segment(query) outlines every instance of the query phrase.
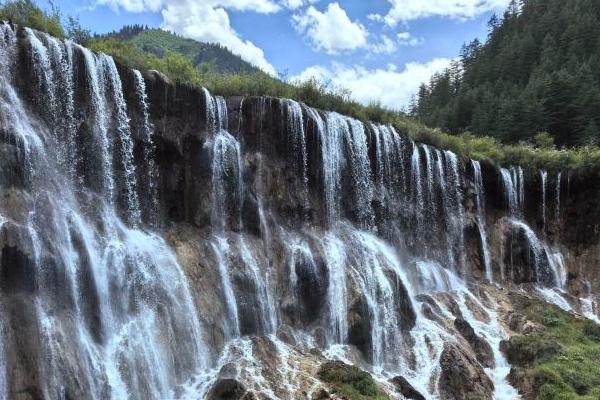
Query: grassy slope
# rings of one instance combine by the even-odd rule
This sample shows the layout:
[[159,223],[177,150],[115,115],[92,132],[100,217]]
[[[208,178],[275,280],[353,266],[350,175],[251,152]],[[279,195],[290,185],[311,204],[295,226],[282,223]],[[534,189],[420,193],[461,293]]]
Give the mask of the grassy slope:
[[163,57],[170,52],[178,53],[188,58],[195,67],[201,70],[211,70],[229,74],[238,73],[256,73],[260,71],[257,68],[242,60],[239,56],[235,55],[225,48],[216,44],[201,43],[191,39],[187,39],[159,29],[151,29],[142,32],[127,40],[140,49],[159,57]]
[[513,355],[528,355],[534,360],[531,364],[519,366],[517,375],[519,380],[528,382],[537,399],[544,400],[595,400],[600,399],[600,325],[586,319],[580,318],[568,313],[553,305],[534,300],[529,300],[521,311],[530,320],[544,326],[544,331],[526,336],[515,336],[509,340]]

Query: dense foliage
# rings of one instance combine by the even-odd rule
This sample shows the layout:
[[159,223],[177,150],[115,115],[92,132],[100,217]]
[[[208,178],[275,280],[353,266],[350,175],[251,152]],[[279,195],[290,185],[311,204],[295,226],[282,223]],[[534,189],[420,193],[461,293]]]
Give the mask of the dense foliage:
[[511,373],[513,380],[525,383],[540,400],[572,399],[589,400],[600,398],[600,325],[562,310],[554,305],[527,298],[523,314],[530,320],[543,326],[541,331],[525,336],[513,336],[510,340],[510,348],[509,357],[513,357],[518,365]]
[[464,46],[460,59],[443,72],[434,76],[430,84],[421,87],[413,111],[422,123],[455,133],[470,131],[480,135],[489,135],[507,143],[532,140],[538,132],[548,132],[558,147],[595,144],[600,140],[600,43],[600,3],[596,0],[513,0],[501,19],[494,16],[489,23],[489,34],[485,45],[476,40]]
[[34,4],[32,0],[9,0],[7,1],[0,1],[0,19],[46,32],[56,37],[63,38],[66,36],[61,19],[61,15],[58,9],[53,6],[51,12],[45,12]]

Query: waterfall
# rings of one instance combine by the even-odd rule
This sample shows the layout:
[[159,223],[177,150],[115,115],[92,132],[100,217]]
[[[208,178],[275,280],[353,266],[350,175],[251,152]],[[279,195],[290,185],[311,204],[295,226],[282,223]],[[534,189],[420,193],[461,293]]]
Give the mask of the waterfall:
[[[390,388],[389,378],[402,374],[427,398],[441,398],[442,354],[447,344],[466,344],[451,323],[461,315],[492,348],[496,366],[485,370],[496,386],[495,398],[518,398],[505,379],[510,367],[499,350],[500,341],[508,338],[495,304],[509,306],[509,291],[477,280],[479,273],[466,269],[482,261],[486,280],[500,284],[523,279],[520,288],[569,310],[567,260],[560,251],[543,241],[561,217],[561,174],[552,188],[546,172],[541,170],[541,203],[525,205],[525,172],[517,166],[499,170],[509,216],[495,209],[493,181],[484,183],[481,162],[462,159],[457,154],[414,142],[391,126],[363,122],[332,112],[319,111],[292,100],[245,98],[237,103],[203,90],[185,90],[177,105],[202,103],[205,107],[179,135],[176,129],[188,123],[187,116],[152,115],[165,104],[150,104],[163,89],[158,79],[149,85],[141,71],[119,69],[111,57],[28,29],[18,35],[4,23],[0,27],[0,118],[2,149],[15,157],[1,157],[0,242],[23,250],[12,266],[26,265],[27,297],[18,292],[34,318],[32,331],[16,325],[12,289],[0,284],[0,400],[11,396],[21,382],[10,382],[13,359],[30,350],[37,370],[31,372],[42,398],[139,399],[205,399],[215,384],[237,381],[256,397],[280,398],[313,397],[322,385],[315,373],[325,358],[339,359],[371,372],[382,388]],[[35,334],[36,349],[23,349],[14,335]],[[536,233],[527,223],[526,214],[542,218],[543,232]],[[286,204],[288,198],[299,199],[307,217],[298,225],[296,201]],[[593,315],[592,297],[581,300],[581,312]],[[15,69],[17,57],[31,57],[31,68]],[[492,255],[499,255],[500,276],[494,276]],[[504,251],[515,253],[504,269]],[[467,262],[475,247],[479,261]],[[30,73],[31,88],[21,87]],[[282,147],[288,151],[269,158]],[[291,171],[278,171],[287,162]],[[19,170],[15,178],[5,171]],[[186,273],[195,290],[193,298]],[[200,141],[198,148],[184,148]],[[180,153],[183,160],[169,160]],[[269,137],[275,130],[283,136]]]
[[[412,313],[412,295],[404,285],[407,279],[399,260],[394,250],[370,233],[358,231],[350,231],[345,239],[349,244],[347,249],[350,267],[353,277],[358,283],[365,298],[371,320],[372,363],[375,368],[382,368],[386,365],[398,367],[403,362],[402,353],[402,343],[399,331],[404,328],[398,318],[398,308],[396,303],[403,295],[408,305],[408,311]],[[398,349],[391,354],[387,349]]]
[[[0,120],[7,131],[15,135],[15,143],[25,150],[22,162],[31,172],[27,185],[33,206],[20,218],[34,250],[31,260],[36,288],[30,300],[38,320],[41,351],[40,366],[44,398],[85,397],[94,398],[168,398],[171,389],[198,368],[204,368],[207,357],[202,331],[184,275],[172,252],[159,236],[133,229],[118,218],[113,201],[114,186],[112,155],[109,134],[113,125],[123,140],[129,140],[128,119],[118,78],[111,59],[106,56],[97,56],[79,46],[73,48],[84,57],[85,74],[88,78],[92,141],[87,154],[99,154],[102,168],[93,172],[101,176],[100,185],[90,184],[104,196],[98,200],[70,173],[76,169],[74,159],[56,159],[55,140],[46,140],[60,132],[75,139],[78,132],[71,125],[74,115],[54,119],[51,128],[37,122],[35,114],[22,104],[9,75],[3,73],[0,79]],[[73,78],[60,76],[65,73],[74,74],[73,68],[63,66],[69,63],[69,42],[56,43],[49,39],[35,40],[39,34],[30,31],[27,36],[36,48],[33,69],[43,77],[53,76],[56,82],[67,82]],[[14,210],[2,229],[14,229],[20,226]],[[48,82],[43,85],[48,92],[37,100],[44,101],[53,98],[48,93],[59,89]],[[120,110],[109,112],[106,97],[109,92],[115,97],[113,105]],[[59,88],[70,93],[60,99],[75,98],[72,84]],[[92,208],[80,202],[78,193],[96,202]],[[128,192],[128,182],[124,182],[123,191]],[[175,336],[177,341],[163,340]]]
[[[519,229],[525,234],[529,247],[532,252],[534,257],[533,262],[535,270],[536,283],[546,286],[549,284],[561,289],[566,283],[567,275],[563,257],[561,253],[552,251],[545,243],[541,241],[532,229],[526,224],[518,220],[511,219],[510,224]],[[547,263],[548,269],[543,268]]]
[[334,343],[346,344],[348,331],[346,298],[347,297],[345,264],[346,266],[346,251],[344,242],[332,233],[328,233],[323,240],[323,246],[326,263],[329,273],[328,297],[329,307],[329,314],[330,340]]
[[263,277],[257,261],[243,237],[240,237],[240,254],[245,266],[249,269],[256,291],[255,295],[259,304],[259,320],[260,332],[263,334],[275,334],[278,326],[277,312],[273,298],[270,289],[269,281]]
[[230,256],[230,247],[226,238],[217,235],[211,245],[217,260],[217,266],[221,280],[223,295],[225,301],[227,325],[226,334],[227,339],[235,338],[240,336],[240,329],[237,302],[230,278],[228,257]]
[[452,190],[450,192],[451,205],[447,209],[451,211],[449,217],[451,222],[448,228],[449,232],[455,240],[453,246],[458,252],[458,262],[454,264],[455,268],[459,271],[464,278],[467,274],[466,269],[466,254],[464,250],[465,239],[464,238],[464,209],[462,187],[463,183],[461,177],[461,172],[459,169],[459,163],[458,156],[450,151],[444,153],[448,165],[447,167],[450,172],[449,177],[447,182]]
[[295,160],[295,168],[299,168],[299,174],[301,182],[300,192],[303,194],[305,206],[308,202],[308,175],[307,166],[308,160],[306,138],[304,124],[303,112],[300,103],[291,100],[284,101],[285,108],[287,132],[289,135],[288,141],[291,141],[291,155]]
[[112,206],[114,199],[114,187],[112,149],[112,141],[109,137],[109,118],[106,101],[105,80],[104,68],[102,67],[105,57],[98,57],[86,48],[78,46],[84,57],[89,85],[91,108],[90,112],[94,122],[93,126],[95,131],[93,136],[94,146],[100,151],[100,162],[99,175],[101,181],[97,187],[91,187],[103,194],[106,201]]
[[523,171],[520,167],[518,168],[513,167],[509,170],[502,167],[500,171],[509,209],[510,217],[522,217],[524,202],[524,175]]
[[[556,179],[555,198],[555,222],[558,233],[560,231],[561,221],[561,190],[562,174],[560,171],[557,175]],[[557,237],[559,236],[558,234]]]
[[138,106],[142,112],[143,119],[141,129],[141,136],[144,142],[143,155],[147,163],[146,172],[146,177],[147,186],[144,194],[147,204],[148,210],[147,210],[149,222],[153,225],[159,224],[158,218],[159,206],[157,182],[159,178],[158,168],[155,160],[156,148],[154,141],[154,129],[150,120],[149,103],[147,94],[145,81],[140,71],[134,70],[134,76],[136,92],[136,97],[138,101]]
[[308,271],[302,271],[311,273],[315,277],[317,273],[315,260],[311,249],[307,241],[297,237],[295,238],[291,238],[291,242],[288,247],[289,257],[289,261],[288,263],[290,271],[289,278],[290,289],[294,297],[297,298],[299,275],[298,266],[304,268],[308,267]]
[[[492,368],[486,368],[486,371],[493,381],[494,385],[494,399],[519,399],[520,396],[517,390],[508,383],[507,377],[512,369],[500,348],[502,341],[508,339],[508,336],[500,324],[497,312],[486,307],[468,289],[463,287],[459,292],[457,296],[461,311],[465,319],[474,329],[476,333],[490,344],[493,352],[495,366]],[[483,323],[474,316],[470,308],[467,304],[467,298],[483,310],[489,316],[489,323]]]
[[399,193],[404,193],[406,190],[406,182],[403,155],[403,144],[400,136],[393,127],[372,124],[371,126],[376,136],[376,165],[375,169],[376,175],[376,186],[381,202],[390,202],[399,201]]
[[429,145],[422,145],[425,156],[425,177],[427,189],[425,202],[428,209],[426,212],[435,218],[436,214],[435,209],[434,179],[434,166],[433,159]]
[[334,113],[328,113],[326,117],[326,129],[321,129],[321,141],[325,203],[330,224],[340,218],[340,201],[342,173],[343,157],[342,141],[344,136],[348,131],[348,124],[345,118],[338,114]]
[[372,208],[373,192],[374,188],[371,173],[371,168],[368,153],[365,128],[361,122],[350,118],[348,125],[350,126],[349,135],[345,138],[348,144],[349,154],[347,161],[352,173],[354,194],[354,206],[361,226],[367,228],[373,228],[374,216]]
[[[25,29],[31,46],[33,66],[37,80],[37,89],[41,96],[37,99],[48,111],[47,118],[55,139],[56,155],[56,160],[72,179],[75,178],[76,170],[77,152],[75,144],[74,99],[73,76],[73,45],[70,41],[60,42],[56,39],[46,36],[38,37],[31,29]],[[47,42],[46,46],[42,41]]]
[[542,211],[541,209],[542,215],[542,232],[545,237],[547,230],[547,225],[546,221],[547,217],[547,182],[548,172],[541,170],[540,175],[542,186]]
[[419,148],[414,142],[412,145],[411,168],[411,201],[413,208],[413,217],[415,221],[412,234],[417,238],[422,237],[422,230],[424,227],[424,210],[425,204],[423,190],[420,153]]
[[227,106],[224,98],[220,96],[213,97],[207,89],[203,87],[203,91],[206,108],[206,115],[207,127],[210,132],[217,132],[221,130],[228,130],[228,119]]
[[[367,140],[364,125],[359,121],[333,113],[326,113],[326,129],[322,130],[321,141],[325,200],[329,221],[334,222],[340,218],[340,191],[344,189],[352,192],[352,210],[356,216],[360,225],[366,228],[374,227],[374,215],[372,207],[372,202],[374,194],[374,186],[368,153]],[[342,187],[342,176],[344,171],[349,171],[352,181],[351,187]]]
[[485,207],[485,199],[483,181],[481,170],[481,166],[479,161],[471,161],[474,173],[475,195],[477,215],[477,223],[479,232],[483,255],[486,277],[490,282],[493,281],[493,276],[489,246],[488,247]]
[[221,231],[225,229],[228,225],[228,218],[230,208],[235,214],[236,218],[237,228],[241,228],[242,220],[243,196],[244,191],[243,186],[243,164],[240,143],[228,132],[220,129],[206,145],[211,147],[212,157],[212,161],[211,222],[214,229]]
[[117,138],[120,145],[121,171],[126,193],[127,213],[128,222],[135,227],[139,225],[141,221],[141,213],[137,190],[137,181],[133,156],[133,145],[126,104],[124,98],[121,79],[118,73],[114,60],[110,57],[102,55],[103,63],[106,68],[115,109],[116,121]]

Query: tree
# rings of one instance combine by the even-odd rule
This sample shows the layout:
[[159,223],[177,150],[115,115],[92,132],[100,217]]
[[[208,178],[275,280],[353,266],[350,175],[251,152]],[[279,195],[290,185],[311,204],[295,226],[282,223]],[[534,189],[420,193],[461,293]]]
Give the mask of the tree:
[[545,132],[539,132],[539,133],[535,135],[534,139],[536,147],[542,149],[553,149],[555,146],[553,137],[548,132],[544,131]]
[[488,23],[489,34],[485,43],[475,40],[462,46],[459,64],[452,64],[448,69],[433,76],[428,85],[419,91],[413,111],[418,120],[426,124],[458,134],[468,130],[480,135],[490,135],[511,143],[524,141],[533,142],[540,131],[548,132],[558,147],[588,143],[598,135],[597,127],[600,120],[600,26],[600,1],[589,0],[512,0],[501,20],[494,14]]

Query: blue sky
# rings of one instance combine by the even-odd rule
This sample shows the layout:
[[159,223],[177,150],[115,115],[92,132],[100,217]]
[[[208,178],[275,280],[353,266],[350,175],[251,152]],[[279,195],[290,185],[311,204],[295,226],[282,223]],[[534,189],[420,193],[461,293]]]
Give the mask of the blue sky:
[[[356,99],[364,103],[379,101],[392,108],[399,109],[407,105],[420,84],[458,55],[462,44],[476,37],[484,39],[487,32],[487,22],[493,12],[502,12],[509,0],[224,0],[61,0],[56,3],[64,14],[78,16],[83,26],[99,33],[115,30],[126,24],[140,23],[169,30],[197,40],[221,43],[246,60],[272,74],[283,74],[289,79],[304,79],[312,77],[349,89]],[[36,0],[44,7],[43,0]]]

